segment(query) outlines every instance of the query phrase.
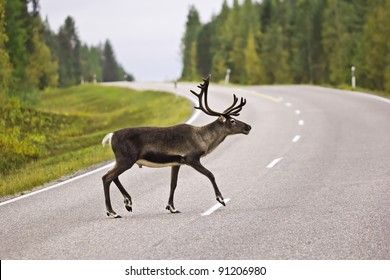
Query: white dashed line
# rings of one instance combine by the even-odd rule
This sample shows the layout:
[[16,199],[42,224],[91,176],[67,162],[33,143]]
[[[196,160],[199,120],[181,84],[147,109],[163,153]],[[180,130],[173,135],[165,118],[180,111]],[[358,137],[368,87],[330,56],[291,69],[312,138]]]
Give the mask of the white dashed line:
[[268,169],[272,168],[279,162],[284,158],[282,157],[275,159],[268,165],[267,166],[266,168],[270,168]]
[[295,114],[298,115],[302,114],[301,113],[301,111],[299,110],[295,110]]
[[305,125],[304,124],[304,121],[303,120],[299,120],[298,124],[301,126]]
[[[223,205],[219,203],[215,205],[203,213],[202,212],[202,216],[207,216],[211,214],[221,207],[222,205],[223,207]],[[226,202],[230,201],[230,198],[227,198],[223,200],[225,201],[223,202],[228,203]]]
[[286,105],[284,106],[291,107],[292,105],[292,104],[288,102],[284,104]]
[[294,143],[298,142],[301,136],[300,135],[296,135],[292,140],[293,144]]

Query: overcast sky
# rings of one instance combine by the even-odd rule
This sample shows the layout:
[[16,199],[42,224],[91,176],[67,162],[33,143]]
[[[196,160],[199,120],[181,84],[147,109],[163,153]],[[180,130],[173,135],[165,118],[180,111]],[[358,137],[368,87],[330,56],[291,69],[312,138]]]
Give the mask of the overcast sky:
[[[180,77],[182,68],[180,49],[181,39],[184,33],[186,20],[190,6],[194,5],[198,11],[202,22],[209,22],[212,16],[220,12],[224,0],[97,0],[40,0],[41,16],[44,18],[48,17],[51,29],[57,32],[60,25],[62,25],[68,15],[72,16],[75,20],[80,39],[89,45],[96,45],[109,39],[113,46],[117,59],[129,73],[133,74],[138,81],[158,81],[173,80]],[[234,1],[228,0],[229,6]]]

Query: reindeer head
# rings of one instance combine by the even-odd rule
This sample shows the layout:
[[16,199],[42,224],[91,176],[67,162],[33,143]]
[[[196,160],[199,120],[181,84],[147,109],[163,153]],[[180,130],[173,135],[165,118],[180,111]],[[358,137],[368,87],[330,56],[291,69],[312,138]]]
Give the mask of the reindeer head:
[[217,116],[219,121],[225,128],[229,135],[242,133],[248,135],[251,129],[251,126],[232,117],[234,116],[238,116],[243,107],[246,103],[246,99],[241,97],[240,102],[237,106],[238,99],[234,93],[233,96],[233,102],[231,106],[230,106],[222,112],[217,112],[213,110],[209,107],[207,97],[208,91],[208,87],[210,80],[210,75],[205,79],[203,79],[203,83],[198,86],[201,90],[201,92],[197,93],[191,90],[191,93],[198,97],[199,102],[199,106],[193,107],[202,111],[208,115],[213,116]]

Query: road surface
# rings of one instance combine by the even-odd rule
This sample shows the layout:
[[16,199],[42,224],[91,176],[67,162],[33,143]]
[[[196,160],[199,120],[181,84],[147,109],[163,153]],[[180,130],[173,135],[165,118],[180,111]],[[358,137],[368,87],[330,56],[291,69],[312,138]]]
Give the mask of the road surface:
[[[211,84],[209,89],[212,109],[221,110],[231,104],[233,93],[246,98],[247,102],[239,118],[253,126],[250,135],[230,136],[212,153],[202,160],[203,164],[213,172],[223,196],[229,200],[226,206],[218,208],[211,185],[207,178],[188,167],[181,168],[174,204],[181,214],[170,214],[165,208],[169,194],[170,168],[154,169],[134,167],[119,177],[133,198],[133,212],[129,213],[124,209],[122,196],[115,186],[111,187],[113,207],[123,219],[111,219],[106,216],[101,176],[109,169],[105,167],[75,180],[28,197],[0,205],[0,259],[390,259],[390,101],[363,94],[311,86],[224,87]],[[195,84],[179,84],[176,90],[172,84],[148,83],[125,83],[120,85],[143,89],[150,88],[167,90],[190,96],[189,89],[197,89]],[[213,121],[212,117],[200,114],[190,121],[195,125],[203,125]]]

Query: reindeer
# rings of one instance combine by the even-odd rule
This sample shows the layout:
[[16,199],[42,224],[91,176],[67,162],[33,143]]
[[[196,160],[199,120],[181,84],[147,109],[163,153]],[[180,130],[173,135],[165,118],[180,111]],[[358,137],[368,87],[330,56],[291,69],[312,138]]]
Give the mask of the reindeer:
[[169,200],[166,209],[173,213],[180,213],[174,206],[174,194],[177,184],[179,170],[182,165],[188,165],[207,177],[211,182],[218,202],[225,206],[225,202],[217,185],[213,174],[201,164],[200,159],[211,152],[229,135],[240,134],[249,134],[251,126],[232,117],[238,115],[247,101],[242,97],[237,106],[238,98],[233,94],[233,104],[221,113],[210,109],[207,98],[210,75],[199,85],[200,93],[190,91],[199,99],[199,106],[194,107],[208,115],[218,117],[215,121],[207,125],[199,127],[186,124],[181,124],[170,127],[138,127],[122,129],[106,135],[102,141],[103,148],[108,141],[114,153],[116,161],[114,167],[105,174],[102,178],[104,189],[107,216],[115,218],[121,217],[113,210],[110,199],[110,184],[114,182],[124,197],[125,208],[132,213],[132,199],[117,177],[135,164],[150,167],[162,167],[171,166],[171,179]]

